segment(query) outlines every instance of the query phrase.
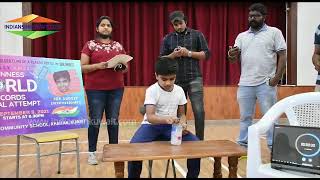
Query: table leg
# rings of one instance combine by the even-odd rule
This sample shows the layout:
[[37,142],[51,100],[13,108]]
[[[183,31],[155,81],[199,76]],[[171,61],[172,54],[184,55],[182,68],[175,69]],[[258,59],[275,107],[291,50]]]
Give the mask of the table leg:
[[222,178],[221,165],[221,157],[214,157],[214,172],[213,177],[216,178]]
[[118,178],[124,178],[124,162],[114,162],[115,173],[115,177]]
[[237,178],[237,171],[238,161],[238,157],[232,156],[233,157],[228,157],[229,171],[229,178]]

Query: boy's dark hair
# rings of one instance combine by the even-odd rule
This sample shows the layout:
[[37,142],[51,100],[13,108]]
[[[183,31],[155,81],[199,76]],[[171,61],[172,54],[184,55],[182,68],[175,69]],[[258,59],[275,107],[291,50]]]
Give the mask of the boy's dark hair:
[[63,71],[54,72],[53,75],[54,81],[56,81],[61,78],[67,78],[70,82],[70,75],[68,71],[67,70],[63,70]]
[[108,16],[101,16],[96,22],[96,28],[98,28],[102,20],[106,19],[110,22],[111,26],[112,27],[113,27],[113,23],[110,17]]
[[261,13],[263,15],[267,15],[267,8],[264,4],[260,3],[255,3],[253,4],[249,7],[249,11],[257,11]]
[[177,73],[178,66],[177,61],[178,60],[174,60],[167,57],[158,57],[158,59],[155,64],[155,71],[157,75],[173,75]]

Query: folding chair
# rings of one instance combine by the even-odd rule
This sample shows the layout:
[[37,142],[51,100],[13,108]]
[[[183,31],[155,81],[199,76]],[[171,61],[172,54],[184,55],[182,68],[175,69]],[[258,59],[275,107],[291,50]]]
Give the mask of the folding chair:
[[[175,179],[176,177],[176,173],[175,169],[174,160],[172,159],[168,159],[167,162],[165,176],[165,178],[167,178],[169,166],[170,160],[172,161],[172,165],[173,175]],[[148,163],[148,170],[149,178],[152,178],[152,168],[153,160],[149,160]],[[141,115],[144,115],[146,113],[146,109],[144,105],[142,106],[140,106],[139,111]]]
[[[170,160],[171,160],[172,163],[173,177],[176,178],[176,173],[175,168],[174,161],[173,159],[168,159],[167,161],[165,174],[165,178],[167,178],[169,166]],[[148,170],[149,178],[152,178],[152,168],[153,160],[149,160],[148,163],[149,167],[148,165]]]
[[[62,153],[72,152],[74,151],[76,152],[77,164],[77,177],[80,177],[80,166],[79,151],[79,147],[78,140],[79,136],[78,134],[65,131],[57,131],[55,132],[38,133],[34,134],[18,135],[17,138],[17,152],[16,173],[16,177],[19,178],[20,148],[20,143],[21,137],[24,139],[34,142],[36,145],[36,153],[37,163],[36,161],[37,173],[40,178],[41,176],[41,169],[40,158],[46,156],[54,155],[58,154],[58,169],[57,173],[60,174],[61,170],[61,157]],[[40,144],[45,143],[52,142],[56,142],[59,141],[59,151],[57,152],[42,154],[40,152]],[[64,141],[65,140],[75,140],[76,147],[75,149],[67,150],[62,151],[62,141]]]

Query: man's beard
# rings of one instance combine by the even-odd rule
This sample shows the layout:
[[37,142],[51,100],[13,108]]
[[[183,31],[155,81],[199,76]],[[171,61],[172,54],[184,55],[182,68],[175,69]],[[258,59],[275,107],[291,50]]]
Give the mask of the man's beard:
[[263,22],[251,21],[250,20],[249,25],[250,27],[254,29],[259,29],[263,26]]
[[183,30],[175,31],[180,34],[184,34],[187,29],[186,27],[184,30]]
[[112,38],[112,34],[111,33],[109,34],[103,34],[98,32],[97,35],[99,38],[106,39],[111,39]]

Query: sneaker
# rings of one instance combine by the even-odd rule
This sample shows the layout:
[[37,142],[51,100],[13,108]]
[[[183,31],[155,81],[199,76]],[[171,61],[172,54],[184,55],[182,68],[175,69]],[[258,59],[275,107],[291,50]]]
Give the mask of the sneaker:
[[88,160],[88,164],[91,165],[97,165],[98,163],[95,152],[89,152]]

